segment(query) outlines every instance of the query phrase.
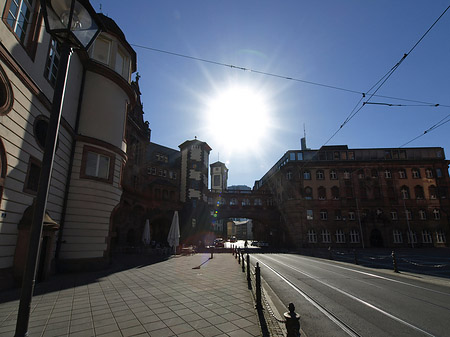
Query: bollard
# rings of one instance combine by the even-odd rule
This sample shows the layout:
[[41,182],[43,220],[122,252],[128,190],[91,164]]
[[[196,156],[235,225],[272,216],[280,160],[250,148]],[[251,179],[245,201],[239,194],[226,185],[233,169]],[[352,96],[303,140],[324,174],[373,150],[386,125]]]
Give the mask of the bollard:
[[284,313],[285,322],[287,333],[287,337],[299,337],[300,335],[300,315],[296,313],[295,312],[295,307],[293,303],[289,303],[288,307],[289,311]]
[[239,248],[237,252],[238,258],[238,262],[240,265],[241,261],[241,257],[240,250]]
[[248,253],[247,254],[247,275],[248,289],[251,290],[252,288],[251,282],[250,267],[250,257]]
[[231,250],[233,257],[234,255],[234,247],[235,246],[231,245]]
[[238,249],[234,248],[235,254],[235,259],[237,259],[237,250]]
[[357,254],[356,250],[354,250],[354,260],[356,265],[358,265],[358,261]]
[[329,255],[329,259],[332,260],[333,260],[333,257],[331,247],[328,248]]
[[[244,259],[245,261],[244,256],[244,252],[242,252],[242,272],[245,272],[245,266]],[[247,267],[248,269],[248,266]]]
[[255,289],[256,295],[256,309],[258,310],[262,310],[261,291],[261,278],[260,271],[259,262],[256,263],[255,271],[255,275],[256,291]]
[[392,252],[391,256],[392,254],[393,264],[394,272],[397,273],[399,273],[398,269],[397,264],[396,256],[394,251],[392,251]]
[[214,247],[211,247],[210,250],[210,259],[214,259],[213,258]]

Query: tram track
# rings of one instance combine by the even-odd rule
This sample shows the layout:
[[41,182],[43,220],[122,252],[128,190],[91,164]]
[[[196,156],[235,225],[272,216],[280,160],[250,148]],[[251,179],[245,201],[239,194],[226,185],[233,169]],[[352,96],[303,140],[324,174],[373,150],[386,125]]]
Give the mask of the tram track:
[[[257,257],[258,262],[273,273],[291,288],[305,299],[335,324],[348,335],[353,337],[358,336],[362,336],[355,327],[353,327],[348,323],[343,320],[336,314],[312,296],[304,291],[286,276],[272,266],[258,258]],[[354,295],[315,277],[307,272],[298,269],[283,262],[268,256],[264,256],[264,258],[269,260],[286,268],[288,268],[309,278],[355,301],[403,325],[416,331],[425,336],[434,336],[434,335],[394,315],[359,297]]]

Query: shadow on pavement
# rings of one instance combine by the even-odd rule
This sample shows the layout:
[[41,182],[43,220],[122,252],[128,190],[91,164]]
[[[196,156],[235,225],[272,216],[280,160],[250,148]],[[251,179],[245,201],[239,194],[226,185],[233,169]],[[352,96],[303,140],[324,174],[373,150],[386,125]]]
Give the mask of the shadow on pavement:
[[[97,282],[100,279],[113,274],[126,270],[143,267],[163,262],[173,257],[172,256],[154,255],[130,254],[118,254],[113,256],[110,265],[105,269],[97,271],[76,272],[66,273],[59,273],[51,276],[50,279],[36,284],[33,296],[42,295],[48,293],[53,292]],[[8,302],[20,299],[20,288],[2,290],[0,293],[0,303]]]

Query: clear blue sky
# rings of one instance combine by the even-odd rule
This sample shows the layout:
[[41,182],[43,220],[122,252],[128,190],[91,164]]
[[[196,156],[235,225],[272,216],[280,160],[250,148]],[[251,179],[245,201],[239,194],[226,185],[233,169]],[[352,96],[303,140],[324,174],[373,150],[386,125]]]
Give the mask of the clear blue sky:
[[[199,61],[141,48],[137,45],[283,76],[362,92],[366,92],[390,70],[416,43],[447,7],[450,0],[343,0],[301,1],[237,0],[219,1],[205,0],[125,1],[113,0],[107,1],[91,0],[93,6],[116,21],[137,53],[145,118],[150,124],[153,142],[177,149],[179,144],[195,136],[212,146],[210,164],[220,158],[229,168],[229,185],[244,184],[251,186],[266,173],[287,150],[299,149],[305,124],[308,148],[318,149],[332,136],[358,103],[362,95],[323,87]],[[399,147],[420,134],[450,114],[450,10],[407,57],[376,94],[440,104],[448,107],[365,105],[327,145],[345,144],[352,148]],[[266,123],[253,130],[258,121],[255,116],[247,117],[245,112],[218,118],[222,112],[216,111],[220,95],[234,89],[248,97],[254,94],[265,102],[255,108],[229,96],[222,99],[255,111],[258,117],[264,115]],[[442,146],[450,157],[449,122],[406,146],[411,147]],[[370,102],[414,105],[418,103],[372,96]],[[211,122],[209,116],[212,112],[217,117]]]

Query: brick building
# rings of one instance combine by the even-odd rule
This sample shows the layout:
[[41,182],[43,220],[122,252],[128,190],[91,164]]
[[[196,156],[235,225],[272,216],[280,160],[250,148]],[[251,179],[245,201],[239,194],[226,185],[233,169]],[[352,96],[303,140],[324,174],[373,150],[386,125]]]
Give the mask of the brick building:
[[282,216],[282,224],[289,244],[298,247],[412,247],[437,247],[448,246],[448,239],[450,232],[450,213],[448,161],[442,148],[350,149],[346,146],[325,146],[318,150],[304,149],[296,151],[288,151],[265,175],[262,179],[255,182],[254,190],[272,192]]

